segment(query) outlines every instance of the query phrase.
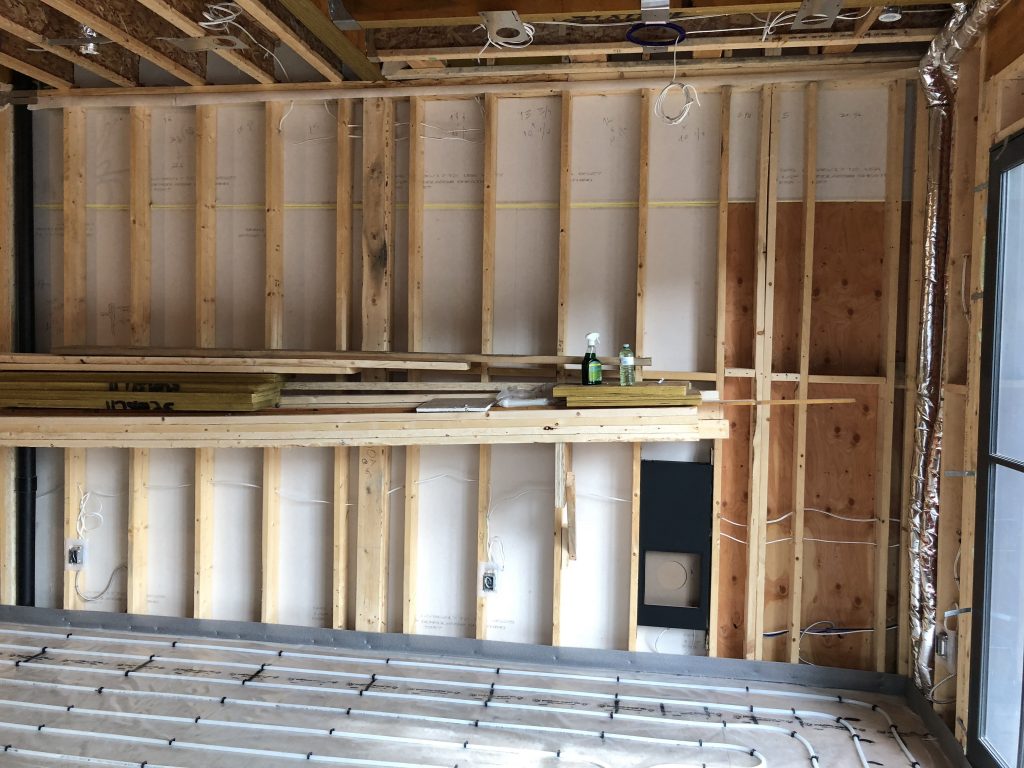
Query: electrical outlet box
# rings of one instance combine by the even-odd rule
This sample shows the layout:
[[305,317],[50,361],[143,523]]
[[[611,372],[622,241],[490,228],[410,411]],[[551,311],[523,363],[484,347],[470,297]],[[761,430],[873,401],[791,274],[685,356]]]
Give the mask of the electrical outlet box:
[[85,564],[86,548],[84,539],[69,539],[65,539],[65,559],[64,566],[66,571],[81,571]]
[[481,597],[486,597],[497,592],[499,567],[494,563],[489,562],[480,564],[478,583],[478,592]]

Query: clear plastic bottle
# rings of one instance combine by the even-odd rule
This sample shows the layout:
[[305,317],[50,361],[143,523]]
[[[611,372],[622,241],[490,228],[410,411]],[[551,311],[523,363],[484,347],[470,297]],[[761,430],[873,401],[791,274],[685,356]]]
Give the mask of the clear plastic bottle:
[[624,344],[619,353],[619,380],[620,386],[631,386],[635,384],[635,355],[629,344]]

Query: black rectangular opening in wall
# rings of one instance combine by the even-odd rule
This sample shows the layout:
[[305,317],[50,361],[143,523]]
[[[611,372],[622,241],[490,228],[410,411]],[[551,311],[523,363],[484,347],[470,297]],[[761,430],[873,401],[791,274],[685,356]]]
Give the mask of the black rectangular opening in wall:
[[640,560],[638,590],[638,625],[707,631],[710,611],[711,529],[713,495],[712,494],[712,464],[665,461],[643,461],[641,465]]

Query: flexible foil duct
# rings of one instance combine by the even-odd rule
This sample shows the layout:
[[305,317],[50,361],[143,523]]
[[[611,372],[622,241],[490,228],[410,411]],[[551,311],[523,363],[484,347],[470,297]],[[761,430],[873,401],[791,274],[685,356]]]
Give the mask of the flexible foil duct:
[[943,31],[934,39],[919,68],[929,110],[929,156],[926,207],[926,225],[918,358],[918,385],[916,394],[914,449],[911,467],[910,534],[910,618],[913,679],[921,691],[932,692],[932,667],[937,614],[936,577],[940,471],[943,426],[941,403],[941,387],[945,334],[945,284],[949,243],[952,119],[958,76],[958,62],[1005,0],[978,0],[968,12],[966,4],[954,4],[954,13]]

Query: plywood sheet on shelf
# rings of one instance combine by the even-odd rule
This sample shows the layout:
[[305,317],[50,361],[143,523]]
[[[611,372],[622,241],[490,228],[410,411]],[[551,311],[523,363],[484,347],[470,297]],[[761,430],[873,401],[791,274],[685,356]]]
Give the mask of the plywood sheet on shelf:
[[[833,622],[837,628],[873,628],[877,525],[873,522],[851,522],[834,518],[815,510],[821,510],[846,517],[871,520],[877,516],[875,495],[877,388],[872,385],[810,385],[809,394],[812,398],[856,398],[856,404],[816,406],[808,409],[805,532],[804,589],[804,626],[817,622]],[[873,669],[872,632],[828,637],[803,637],[802,656],[813,663],[857,669]],[[811,539],[858,543],[827,543]]]
[[551,517],[554,501],[554,488],[551,469],[554,464],[554,447],[539,445],[504,445],[492,447],[492,472],[488,525],[491,555],[500,566],[498,591],[487,599],[487,639],[542,644],[550,642],[552,599]]
[[[576,475],[577,560],[567,562],[562,575],[561,643],[567,646],[626,649],[628,627],[632,450],[630,445],[579,444],[573,447],[573,470]],[[600,594],[600,599],[589,598]]]
[[715,365],[715,341],[718,207],[692,208],[654,209],[649,213],[646,287],[644,297],[644,338],[638,347],[644,355],[652,357],[658,371],[712,371]]
[[[744,646],[745,598],[748,528],[750,505],[750,446],[752,427],[752,409],[734,408],[727,413],[730,425],[730,439],[723,441],[723,454],[715,459],[722,465],[721,530],[723,534],[718,547],[719,579],[713,588],[719,591],[719,625],[711,630],[718,632],[718,655],[723,657],[742,658]],[[753,396],[753,379],[726,379],[724,394],[725,399],[744,399]]]
[[195,458],[194,451],[187,449],[150,449],[149,476],[146,490],[149,503],[147,581],[147,612],[154,615],[187,617],[192,615],[194,562],[194,542]]
[[417,633],[470,638],[475,636],[476,592],[476,533],[478,450],[472,446],[421,447],[418,487],[419,503],[419,560],[416,629]]
[[755,259],[756,235],[756,212],[754,203],[730,203],[728,214],[727,265],[725,352],[725,365],[729,367],[752,368],[754,361],[754,316],[756,308]]
[[[791,406],[772,406],[770,410],[768,504],[767,508],[764,622],[765,632],[788,629],[793,581],[793,543],[795,510],[793,458],[795,449],[795,426],[796,408]],[[789,636],[785,634],[771,639],[765,638],[764,648],[765,660],[789,661]],[[778,400],[791,400],[797,397],[797,384],[793,382],[775,382],[770,389],[772,398]]]
[[280,597],[277,621],[284,624],[304,626],[329,626],[332,582],[333,541],[332,537],[333,509],[334,456],[332,449],[302,448],[282,449],[281,462]]
[[261,565],[262,452],[258,449],[216,449],[214,457],[214,477],[213,618],[244,621],[259,621],[261,611],[260,579]]
[[884,233],[881,223],[884,217],[884,204],[877,202],[820,202],[816,205],[814,271],[812,294],[810,367],[811,373],[855,375],[878,375],[882,324]]

